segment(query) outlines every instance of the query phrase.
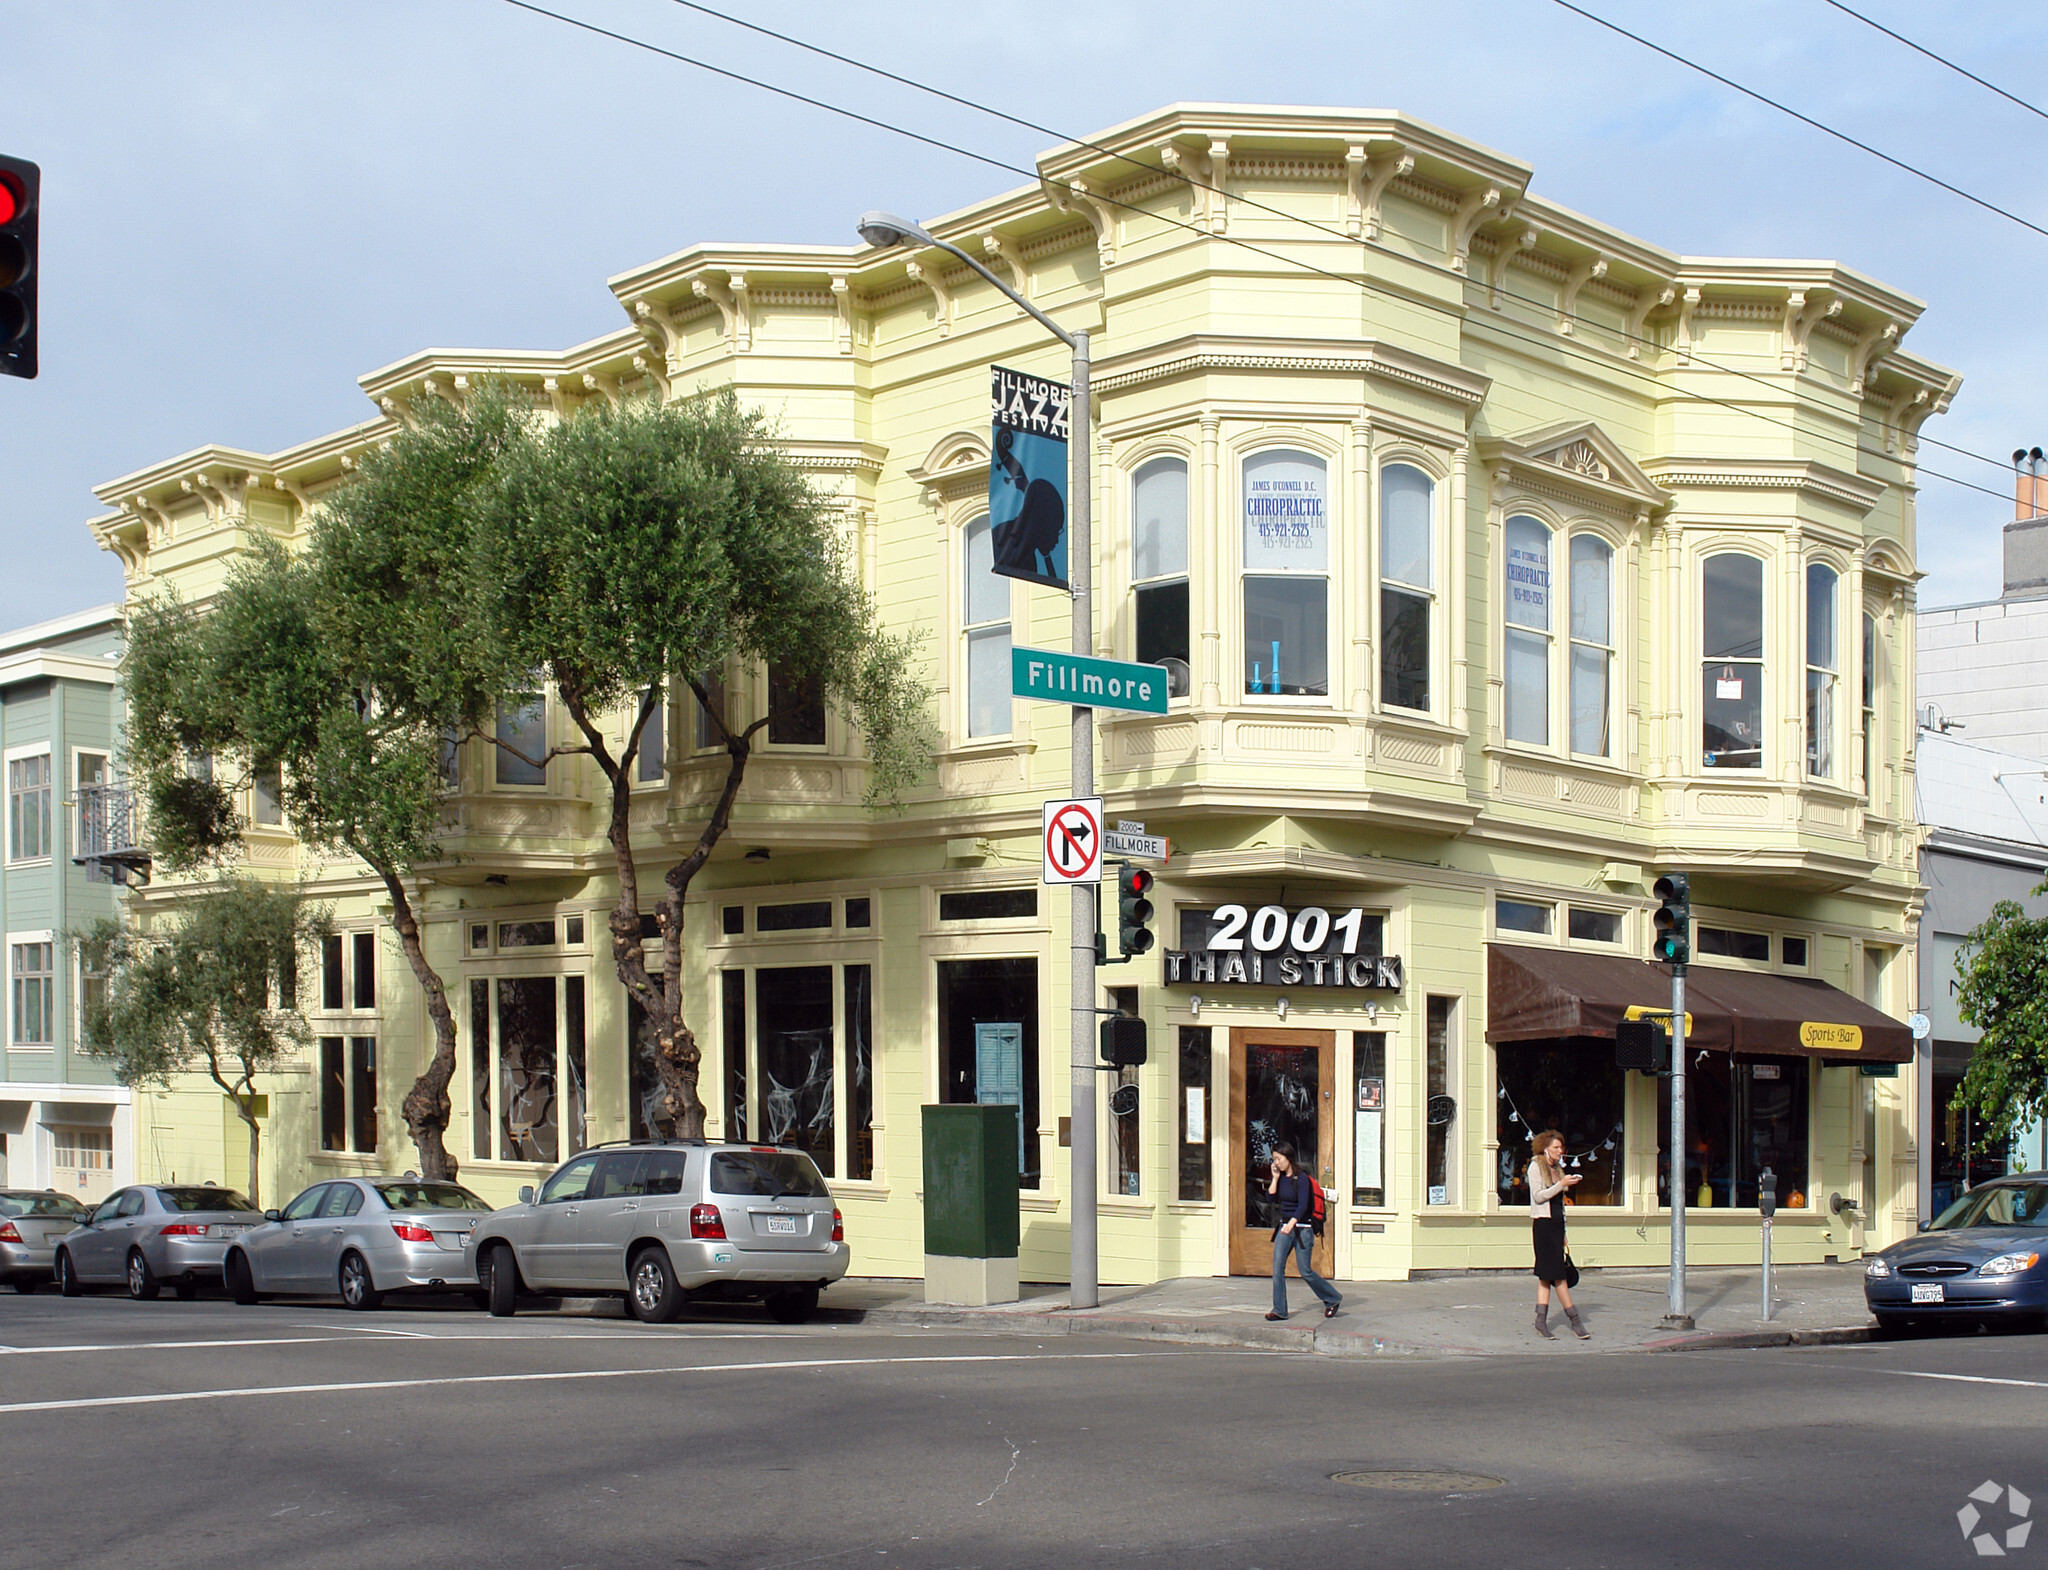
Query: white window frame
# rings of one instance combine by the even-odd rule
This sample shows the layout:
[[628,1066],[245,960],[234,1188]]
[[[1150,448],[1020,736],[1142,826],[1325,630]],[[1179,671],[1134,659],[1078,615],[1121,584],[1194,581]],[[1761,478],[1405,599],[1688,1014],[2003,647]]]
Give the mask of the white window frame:
[[[1688,751],[1697,777],[1735,781],[1773,779],[1777,758],[1776,726],[1781,717],[1771,679],[1780,662],[1773,657],[1775,628],[1781,623],[1773,608],[1773,567],[1779,559],[1774,551],[1758,549],[1754,541],[1723,537],[1702,543],[1692,555],[1687,576],[1687,602],[1696,626],[1692,644],[1693,660],[1684,712]],[[1705,756],[1705,685],[1708,669],[1721,665],[1755,667],[1759,691],[1758,762],[1755,767],[1707,768]],[[1706,652],[1705,590],[1707,564],[1723,556],[1742,557],[1757,564],[1759,576],[1759,653],[1753,657],[1709,657]]]
[[[1624,557],[1620,546],[1602,530],[1581,522],[1572,526],[1565,534],[1565,609],[1563,639],[1563,695],[1562,746],[1569,757],[1612,763],[1617,762],[1619,721],[1617,702],[1621,687],[1621,643],[1617,633],[1623,622],[1620,568]],[[1573,575],[1573,553],[1580,539],[1595,539],[1607,552],[1607,634],[1605,643],[1579,637],[1572,621],[1578,605]],[[1606,750],[1597,753],[1578,750],[1574,736],[1576,655],[1582,648],[1604,655],[1607,711]]]
[[[1850,580],[1840,563],[1819,555],[1803,562],[1800,578],[1801,672],[1801,779],[1806,782],[1840,783],[1844,758],[1843,603]],[[1818,569],[1832,576],[1829,664],[1814,664],[1813,655],[1812,579]],[[1826,756],[1819,758],[1815,738],[1815,713],[1825,722]],[[1816,675],[1823,677],[1824,707],[1817,711],[1812,697]],[[1856,635],[1861,637],[1860,615],[1856,623]]]
[[1888,666],[1883,607],[1866,600],[1861,608],[1857,623],[1858,653],[1858,711],[1861,730],[1861,747],[1857,785],[1867,803],[1876,805],[1875,776],[1883,765],[1883,720],[1886,696],[1884,676]]
[[[1194,468],[1190,455],[1178,449],[1148,449],[1129,464],[1124,482],[1125,501],[1129,508],[1130,555],[1128,589],[1130,609],[1129,655],[1133,661],[1138,660],[1139,595],[1146,591],[1169,588],[1178,583],[1186,586],[1188,597],[1188,651],[1191,697],[1193,680],[1193,656],[1197,642],[1195,607],[1192,597]],[[1140,479],[1161,464],[1178,464],[1183,482],[1181,565],[1177,571],[1167,571],[1148,576],[1140,576],[1138,545],[1140,522],[1138,503]]]
[[[54,757],[54,747],[45,741],[7,749],[0,756],[0,762],[4,762],[4,785],[6,796],[6,859],[8,865],[45,865],[54,861],[57,830]],[[46,780],[44,784],[45,802],[43,820],[45,843],[40,851],[27,855],[21,854],[17,832],[16,796],[13,785],[14,765],[39,757],[45,761]]]
[[77,792],[84,785],[79,773],[81,761],[90,756],[103,760],[101,783],[108,786],[114,783],[114,756],[112,748],[74,745],[70,748],[71,810],[67,815],[71,826],[72,842],[74,847],[84,844],[84,805]]
[[[5,933],[7,998],[7,1046],[10,1051],[53,1052],[57,1044],[57,952],[54,930],[36,930]],[[50,1039],[26,1042],[20,1037],[19,980],[14,964],[18,946],[51,945],[51,962],[49,971],[32,973],[47,978],[48,993],[44,1013]]]
[[[635,760],[629,788],[634,792],[659,790],[665,787],[669,778],[668,753],[674,736],[678,705],[675,701],[676,682],[664,681],[661,695],[657,702],[655,717],[650,720],[650,732],[657,723],[660,727],[660,746],[652,755],[647,750],[648,732],[642,733],[642,750]],[[624,705],[619,741],[622,749],[639,715],[639,700],[635,697]],[[658,768],[651,777],[643,772],[648,756],[658,758]],[[691,695],[692,721],[696,719],[694,694]]]
[[[1553,520],[1532,508],[1510,508],[1502,524],[1500,669],[1502,688],[1502,739],[1509,745],[1549,752],[1558,751],[1557,705],[1555,701],[1559,608],[1557,560],[1559,538],[1570,538]],[[1543,626],[1515,621],[1509,615],[1515,599],[1513,534],[1518,523],[1534,524],[1544,535],[1546,585]],[[1510,650],[1518,638],[1540,646],[1542,680],[1540,715],[1544,734],[1540,738],[1516,737],[1510,727],[1515,714]]]
[[[548,759],[541,767],[543,777],[540,782],[509,782],[500,778],[499,767],[508,762],[516,766],[524,766],[494,740],[491,744],[492,764],[489,774],[489,784],[493,791],[544,794],[550,789],[548,776],[556,759]],[[539,752],[544,758],[550,750],[555,704],[543,683],[534,694],[541,707],[540,740]],[[501,697],[497,702],[493,715],[493,738],[497,737],[511,700]]]
[[[967,576],[970,569],[969,535],[978,524],[987,529],[992,541],[992,523],[985,505],[972,511],[954,530],[954,561],[951,592],[955,595],[956,614],[958,678],[954,691],[958,694],[954,741],[964,746],[1008,743],[1017,735],[1015,697],[1006,697],[1002,727],[976,734],[973,729],[973,700],[974,646],[977,641],[992,642],[999,632],[1010,649],[1015,647],[1016,605],[1013,580],[1000,574],[1004,615],[999,619],[969,621],[970,601]],[[1005,658],[1001,685],[1007,695],[1010,686],[1008,662]]]
[[[1370,491],[1372,498],[1368,534],[1372,565],[1367,613],[1372,632],[1373,668],[1370,673],[1374,710],[1385,716],[1436,720],[1449,712],[1445,681],[1449,628],[1447,588],[1439,585],[1451,565],[1444,522],[1447,477],[1438,462],[1418,450],[1404,447],[1374,454]],[[1430,554],[1430,582],[1425,586],[1390,577],[1385,570],[1385,499],[1387,471],[1396,466],[1412,469],[1427,479],[1431,487],[1428,535]],[[1389,588],[1423,599],[1427,605],[1429,706],[1414,708],[1389,702],[1383,677],[1387,634],[1383,600]]]
[[[1344,473],[1341,453],[1299,432],[1266,432],[1235,451],[1231,545],[1236,566],[1234,616],[1234,689],[1242,703],[1259,707],[1329,709],[1338,703],[1343,690],[1341,599],[1336,587],[1343,581],[1342,496]],[[1245,672],[1246,618],[1245,585],[1252,578],[1286,581],[1319,581],[1323,584],[1325,692],[1295,694],[1252,692]],[[1287,454],[1320,464],[1323,468],[1326,548],[1324,566],[1316,569],[1252,569],[1245,564],[1246,468],[1260,459]]]

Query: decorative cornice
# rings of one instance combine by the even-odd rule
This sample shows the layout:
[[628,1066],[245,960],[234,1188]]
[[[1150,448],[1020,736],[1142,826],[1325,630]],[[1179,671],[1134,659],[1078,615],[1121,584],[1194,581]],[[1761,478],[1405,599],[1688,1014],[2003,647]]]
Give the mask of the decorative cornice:
[[1091,378],[1091,388],[1098,394],[1214,370],[1250,370],[1370,376],[1417,388],[1472,410],[1482,403],[1492,382],[1489,377],[1367,338],[1341,347],[1326,342],[1201,335],[1192,335],[1135,353],[1105,358]]
[[1642,468],[1660,484],[1672,491],[1726,489],[1787,491],[1831,502],[1862,515],[1868,513],[1888,490],[1886,484],[1809,460],[1745,458],[1709,458],[1668,456],[1647,461]]

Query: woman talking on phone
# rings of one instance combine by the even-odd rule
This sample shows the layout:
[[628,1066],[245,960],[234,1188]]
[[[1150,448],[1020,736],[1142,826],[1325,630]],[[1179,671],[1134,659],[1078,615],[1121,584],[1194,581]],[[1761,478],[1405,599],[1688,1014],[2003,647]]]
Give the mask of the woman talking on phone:
[[1312,1177],[1296,1168],[1294,1146],[1284,1141],[1275,1144],[1271,1157],[1268,1191],[1277,1201],[1279,1221],[1274,1233],[1273,1272],[1273,1309],[1264,1317],[1275,1322],[1289,1317],[1285,1270],[1289,1253],[1297,1254],[1300,1275],[1324,1306],[1324,1317],[1334,1317],[1341,1305],[1341,1297],[1333,1286],[1315,1271],[1312,1263],[1315,1193]]
[[1546,1339],[1556,1339],[1547,1324],[1551,1290],[1555,1287],[1561,1307],[1576,1337],[1590,1339],[1571,1300],[1567,1278],[1572,1272],[1565,1242],[1564,1193],[1582,1180],[1579,1174],[1563,1172],[1564,1141],[1556,1130],[1546,1130],[1533,1137],[1533,1158],[1526,1173],[1530,1192],[1536,1285],[1535,1330]]

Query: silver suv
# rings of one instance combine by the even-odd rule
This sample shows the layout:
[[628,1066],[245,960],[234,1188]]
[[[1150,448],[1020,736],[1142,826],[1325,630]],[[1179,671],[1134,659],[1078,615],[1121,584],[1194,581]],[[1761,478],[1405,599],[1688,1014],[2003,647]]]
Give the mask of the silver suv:
[[850,1260],[842,1219],[825,1182],[807,1153],[771,1146],[675,1141],[597,1146],[565,1161],[539,1188],[522,1188],[519,1203],[490,1214],[472,1232],[470,1256],[493,1315],[511,1316],[520,1290],[563,1296],[622,1296],[630,1313],[647,1324],[673,1321],[689,1300],[765,1300],[777,1321],[800,1324],[816,1311],[820,1289],[846,1274]]

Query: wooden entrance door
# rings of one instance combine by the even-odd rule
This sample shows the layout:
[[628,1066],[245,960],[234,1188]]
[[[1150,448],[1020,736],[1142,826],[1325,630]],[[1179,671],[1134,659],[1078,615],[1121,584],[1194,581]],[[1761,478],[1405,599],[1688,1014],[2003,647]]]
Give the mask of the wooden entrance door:
[[[1230,1169],[1223,1179],[1229,1207],[1230,1268],[1233,1275],[1269,1276],[1272,1266],[1272,1235],[1278,1208],[1267,1192],[1272,1147],[1283,1140],[1294,1144],[1301,1167],[1312,1172],[1326,1190],[1332,1186],[1334,1170],[1334,1032],[1296,1029],[1233,1028],[1230,1033]],[[1327,1228],[1317,1238],[1313,1255],[1316,1269],[1327,1277],[1332,1268],[1333,1248]]]

